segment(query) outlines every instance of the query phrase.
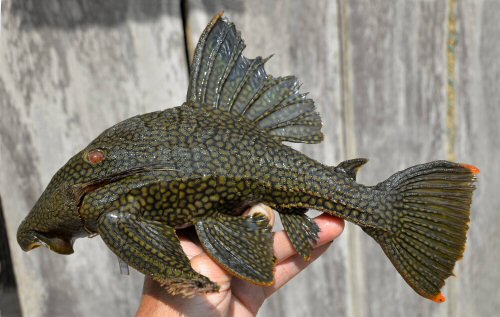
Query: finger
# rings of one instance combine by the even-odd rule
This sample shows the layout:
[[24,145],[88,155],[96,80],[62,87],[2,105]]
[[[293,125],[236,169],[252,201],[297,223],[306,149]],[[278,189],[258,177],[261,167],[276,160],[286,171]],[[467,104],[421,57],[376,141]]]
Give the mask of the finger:
[[181,246],[184,252],[189,259],[191,259],[196,256],[204,252],[203,248],[188,238],[184,236],[180,236],[179,238]]
[[232,276],[224,269],[217,263],[213,260],[205,253],[202,253],[190,259],[192,268],[198,273],[207,277],[213,282],[217,283],[220,287],[219,292],[225,291],[229,289]]
[[310,261],[305,261],[301,256],[297,254],[294,256],[290,257],[281,263],[276,266],[275,277],[275,283],[271,286],[265,288],[266,297],[268,297],[288,282],[309,265],[322,255],[330,246],[333,243],[330,241],[318,247],[312,251]]
[[142,293],[145,294],[151,294],[155,293],[158,289],[159,287],[159,283],[154,281],[150,276],[146,275],[144,280]]
[[264,215],[269,220],[269,224],[271,227],[274,226],[275,220],[275,214],[273,210],[273,209],[266,205],[261,203],[252,207],[243,213],[244,216],[251,216],[259,213]]
[[[318,240],[315,247],[321,246],[337,238],[342,232],[344,228],[344,222],[342,219],[325,214],[323,214],[313,219],[315,220],[320,229]],[[274,252],[278,262],[279,263],[292,256],[296,255],[297,253],[287,235],[284,231],[280,231],[275,234],[274,243]]]

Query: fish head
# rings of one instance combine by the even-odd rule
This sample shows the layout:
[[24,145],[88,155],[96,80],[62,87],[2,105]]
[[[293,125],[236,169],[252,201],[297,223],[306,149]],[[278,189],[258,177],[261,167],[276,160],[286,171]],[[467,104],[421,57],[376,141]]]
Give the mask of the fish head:
[[73,243],[76,238],[87,235],[79,210],[82,201],[86,193],[92,190],[92,184],[96,184],[100,171],[104,168],[105,153],[102,149],[90,150],[85,149],[73,157],[57,172],[18,229],[17,236],[18,243],[24,251],[29,251],[40,246],[44,246],[59,254],[73,254]]
[[85,195],[103,186],[154,167],[151,163],[156,158],[153,152],[144,153],[144,149],[147,145],[147,135],[139,133],[141,127],[139,122],[135,117],[120,123],[105,131],[85,148],[70,159],[54,176],[30,212],[20,225],[17,234],[18,243],[25,252],[43,245],[60,254],[73,254],[73,243],[77,238],[87,236],[91,234],[85,227],[80,210]]
[[74,252],[73,247],[73,243],[76,238],[84,235],[84,229],[78,214],[77,200],[72,196],[71,189],[67,187],[55,187],[49,183],[49,185],[27,216],[20,225],[17,232],[17,239],[19,244],[24,251],[29,251],[40,246],[44,246],[57,253],[62,254],[70,254]]

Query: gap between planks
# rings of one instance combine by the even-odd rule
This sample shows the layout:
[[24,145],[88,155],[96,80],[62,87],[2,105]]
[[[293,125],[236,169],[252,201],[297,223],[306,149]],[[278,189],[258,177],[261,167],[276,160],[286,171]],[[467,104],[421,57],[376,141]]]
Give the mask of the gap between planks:
[[[458,38],[457,21],[457,5],[456,0],[448,0],[448,19],[446,22],[447,31],[446,54],[447,76],[447,91],[446,95],[447,101],[447,120],[446,124],[447,132],[446,138],[447,148],[447,159],[451,161],[456,161],[457,155],[456,151],[457,119],[457,107],[456,76],[457,72],[456,57],[456,50]],[[459,279],[453,278],[448,281],[448,295],[447,316],[458,316],[459,310],[458,297]],[[455,272],[459,270],[459,262],[456,263],[454,270]]]
[[[345,158],[353,158],[357,157],[356,140],[354,125],[354,113],[352,97],[352,86],[349,33],[349,13],[347,0],[338,0],[338,18],[339,24],[338,28],[339,32],[339,59],[341,82],[341,88],[340,92],[343,114],[344,127],[343,132],[344,137],[343,142],[344,153],[342,153]],[[348,224],[346,232],[347,236],[346,268],[347,272],[348,304],[348,316],[353,317],[361,317],[366,315],[364,292],[364,282],[362,265],[361,242],[360,231],[352,224]]]

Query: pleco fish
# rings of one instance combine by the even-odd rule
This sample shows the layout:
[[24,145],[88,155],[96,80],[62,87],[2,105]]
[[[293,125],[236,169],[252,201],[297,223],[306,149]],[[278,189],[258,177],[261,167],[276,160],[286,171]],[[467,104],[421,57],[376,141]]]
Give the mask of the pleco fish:
[[234,276],[259,285],[274,284],[273,234],[265,216],[240,216],[245,209],[260,202],[267,204],[278,211],[287,235],[298,253],[307,260],[318,237],[319,227],[304,213],[311,208],[345,219],[356,224],[377,241],[406,282],[420,295],[438,302],[446,300],[440,291],[464,251],[472,194],[478,169],[470,165],[439,161],[418,165],[399,172],[373,187],[355,183],[356,172],[368,160],[362,159],[347,160],[335,167],[325,166],[281,142],[318,143],[322,141],[321,120],[312,100],[299,91],[300,84],[294,76],[275,77],[265,74],[263,58],[248,59],[241,55],[245,45],[234,25],[219,13],[209,24],[199,40],[192,65],[186,103],[178,107],[132,117],[106,130],[58,171],[30,213],[18,228],[17,240],[25,252],[41,245],[61,254],[71,254],[75,238],[99,234],[110,249],[124,262],[158,281],[172,294],[190,295],[218,291],[218,285],[192,269],[176,235],[176,229],[193,225],[203,247],[209,256]]

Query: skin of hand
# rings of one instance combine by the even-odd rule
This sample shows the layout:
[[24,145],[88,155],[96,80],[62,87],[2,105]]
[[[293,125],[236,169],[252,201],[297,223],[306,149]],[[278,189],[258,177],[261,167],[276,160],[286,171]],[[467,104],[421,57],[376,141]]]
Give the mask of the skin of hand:
[[[220,291],[216,293],[210,293],[189,298],[170,295],[163,290],[159,284],[148,277],[145,278],[141,303],[135,317],[200,316],[255,316],[265,300],[304,269],[327,250],[333,240],[341,234],[345,225],[342,219],[324,214],[314,218],[320,229],[319,239],[311,255],[311,259],[308,263],[296,252],[284,231],[276,232],[274,236],[274,253],[277,258],[274,284],[270,286],[258,286],[233,277],[209,257],[199,244],[186,237],[180,237],[182,247],[190,260],[194,270],[204,275],[220,286]],[[257,213],[264,214],[270,221],[270,225],[274,226],[275,214],[271,208],[260,203],[246,211],[243,215],[251,215]]]

